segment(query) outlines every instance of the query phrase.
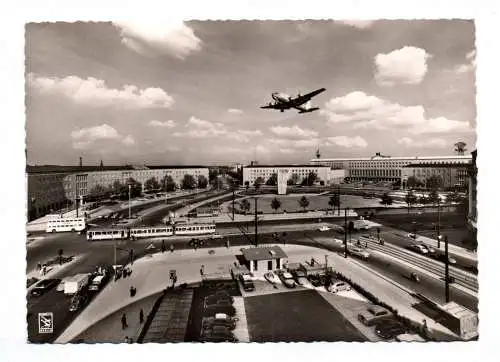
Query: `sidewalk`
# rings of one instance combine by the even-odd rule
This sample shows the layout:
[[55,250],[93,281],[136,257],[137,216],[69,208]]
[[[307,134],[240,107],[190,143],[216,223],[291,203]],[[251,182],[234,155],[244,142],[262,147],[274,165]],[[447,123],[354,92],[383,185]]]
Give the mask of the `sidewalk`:
[[[57,339],[55,343],[67,343],[91,326],[134,301],[161,291],[170,284],[168,277],[170,269],[176,270],[178,277],[177,285],[184,283],[195,283],[201,280],[199,272],[200,265],[205,265],[205,274],[216,273],[236,261],[235,255],[240,253],[240,246],[228,248],[214,248],[216,254],[210,255],[207,249],[189,250],[179,250],[172,253],[157,253],[136,261],[132,267],[133,273],[129,278],[109,283],[105,288]],[[313,247],[292,245],[280,246],[288,256],[285,262],[303,262],[313,257],[317,260],[323,260],[325,255],[329,255],[329,261],[335,268],[373,294],[382,301],[394,307],[402,315],[418,323],[426,319],[431,330],[435,330],[453,336],[455,335],[444,327],[431,320],[425,315],[412,308],[412,305],[419,301],[393,284],[337,254]],[[137,289],[137,294],[133,299],[129,297],[129,289],[133,284]]]

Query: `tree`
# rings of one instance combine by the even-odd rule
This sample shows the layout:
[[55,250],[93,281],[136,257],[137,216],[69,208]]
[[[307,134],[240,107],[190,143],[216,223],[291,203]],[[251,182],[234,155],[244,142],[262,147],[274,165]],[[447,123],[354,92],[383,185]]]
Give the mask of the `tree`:
[[459,155],[464,155],[465,151],[467,151],[466,147],[466,143],[460,141],[454,144],[455,147],[454,150]]
[[287,185],[296,185],[298,183],[299,179],[299,175],[295,173],[293,173],[289,179],[287,181]]
[[163,180],[163,186],[167,192],[172,192],[176,190],[177,186],[172,177],[173,176],[167,175],[166,175]]
[[127,185],[124,193],[126,192],[128,197],[128,190],[130,184],[130,197],[133,198],[140,196],[142,193],[142,184],[134,179],[135,178],[130,177],[127,181]]
[[250,186],[250,182],[249,181],[245,181],[245,187],[247,192]]
[[406,184],[408,188],[413,188],[418,187],[423,185],[422,181],[414,176],[410,176],[407,181]]
[[429,198],[424,195],[423,195],[418,198],[418,203],[419,203],[423,205],[425,205],[429,203]]
[[298,203],[299,201],[300,208],[301,206],[304,210],[305,213],[307,207],[309,206],[309,200],[305,197],[307,196],[303,196],[299,199]]
[[158,190],[161,188],[159,183],[155,176],[152,177],[145,181],[144,186],[145,190],[149,191]]
[[218,175],[219,174],[218,169],[214,168],[210,168],[209,171],[209,181],[212,185],[212,182],[214,182]]
[[240,203],[240,207],[244,213],[246,215],[248,211],[249,211],[251,206],[249,201],[245,197]]
[[349,242],[351,242],[351,237],[352,233],[354,230],[354,223],[353,221],[349,221],[348,226]]
[[317,175],[315,172],[311,171],[307,176],[307,177],[302,180],[302,185],[309,186],[313,186],[317,179]]
[[438,190],[443,188],[443,180],[441,176],[437,175],[433,175],[429,177],[426,182],[426,187],[431,190]]
[[461,195],[456,192],[451,192],[453,193],[449,193],[446,197],[446,202],[448,203],[457,202],[461,202],[463,198]]
[[387,208],[387,205],[391,205],[393,202],[392,198],[388,193],[384,193],[381,198],[381,204],[385,205]]
[[335,193],[331,195],[328,202],[328,205],[333,208],[333,213],[335,207],[338,207],[340,211],[340,198],[338,193]]
[[113,192],[116,194],[118,194],[122,193],[125,186],[118,180],[115,180],[112,185]]
[[99,184],[97,184],[90,190],[89,195],[90,197],[95,198],[100,198],[104,196],[108,191],[103,185]]
[[198,188],[202,188],[203,189],[207,188],[208,184],[208,182],[207,178],[203,175],[199,175],[197,180]]
[[275,212],[281,207],[281,203],[280,200],[279,200],[275,197],[271,202],[271,206],[272,208]]
[[275,186],[277,185],[278,177],[277,173],[273,173],[266,182],[266,185],[269,186]]
[[185,174],[181,184],[182,189],[186,190],[190,189],[194,189],[196,186],[196,181],[192,174]]
[[255,190],[259,190],[262,184],[264,184],[264,179],[262,177],[258,177],[254,182],[254,186]]
[[429,203],[435,204],[434,205],[439,203],[440,201],[441,200],[439,195],[436,190],[434,190],[430,192],[428,198]]
[[405,197],[405,202],[407,203],[408,207],[408,212],[409,214],[410,210],[411,205],[416,203],[417,199],[417,198],[413,193],[412,191],[408,191],[408,192]]

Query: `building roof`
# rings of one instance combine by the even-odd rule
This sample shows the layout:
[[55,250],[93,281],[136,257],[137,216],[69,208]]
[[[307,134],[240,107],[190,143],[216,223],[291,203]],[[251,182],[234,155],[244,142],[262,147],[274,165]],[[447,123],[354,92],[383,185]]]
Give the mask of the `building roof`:
[[383,161],[398,160],[402,161],[423,160],[421,161],[430,160],[451,160],[468,159],[472,159],[472,155],[454,155],[450,156],[390,156],[377,156],[357,158],[327,158],[313,159],[309,161],[314,163],[323,162],[330,162],[334,161],[338,162],[345,161]]
[[204,168],[208,168],[205,166],[195,166],[187,165],[153,166],[148,165],[136,166],[131,165],[111,166],[73,166],[51,165],[42,165],[38,166],[28,165],[26,167],[26,173],[30,174],[49,173],[74,173],[85,172],[108,171],[121,171],[144,170],[169,169],[185,169]]
[[278,246],[273,246],[269,247],[259,247],[242,249],[243,256],[247,261],[260,260],[268,260],[282,258],[287,258],[287,256],[283,250]]
[[247,165],[243,167],[246,168],[284,168],[303,167],[311,168],[324,167],[328,167],[329,168],[330,166],[319,165],[305,164],[297,164],[277,165],[264,165],[258,164],[260,165]]
[[405,168],[467,168],[472,164],[463,162],[464,163],[443,163],[439,164],[419,163],[413,163],[403,166]]

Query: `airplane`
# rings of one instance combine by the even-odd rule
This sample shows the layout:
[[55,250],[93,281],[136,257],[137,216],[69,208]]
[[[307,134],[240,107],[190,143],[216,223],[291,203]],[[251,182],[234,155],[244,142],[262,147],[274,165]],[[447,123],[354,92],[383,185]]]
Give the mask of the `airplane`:
[[319,89],[304,95],[298,94],[295,98],[282,93],[276,92],[272,93],[271,95],[274,101],[265,106],[261,106],[260,108],[265,109],[274,109],[282,111],[293,108],[299,110],[299,114],[303,113],[307,113],[319,110],[319,107],[311,107],[310,102],[311,98],[325,91],[325,88]]

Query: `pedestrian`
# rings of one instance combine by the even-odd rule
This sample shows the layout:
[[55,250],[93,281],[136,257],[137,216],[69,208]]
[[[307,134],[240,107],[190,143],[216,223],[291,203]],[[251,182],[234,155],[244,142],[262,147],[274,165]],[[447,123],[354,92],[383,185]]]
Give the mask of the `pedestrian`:
[[130,294],[130,297],[134,297],[133,296],[134,289],[132,285],[129,290]]
[[125,336],[124,341],[125,343],[129,343],[129,337],[127,336]]
[[201,276],[205,275],[204,274],[204,265],[201,265],[200,272]]
[[127,314],[123,313],[121,318],[122,330],[126,329],[128,327],[127,322],[126,315]]
[[426,319],[424,319],[423,322],[423,333],[425,337],[428,337],[428,332],[429,332]]
[[143,310],[141,307],[139,314],[139,319],[141,325],[144,321],[144,315]]

